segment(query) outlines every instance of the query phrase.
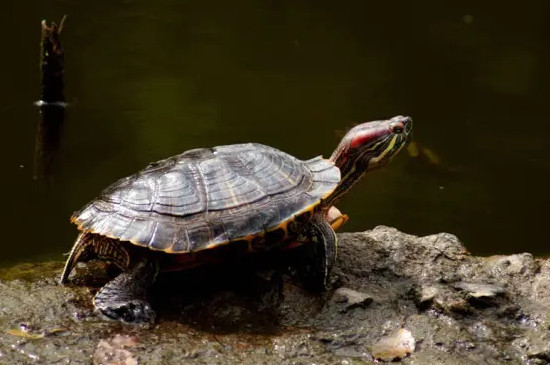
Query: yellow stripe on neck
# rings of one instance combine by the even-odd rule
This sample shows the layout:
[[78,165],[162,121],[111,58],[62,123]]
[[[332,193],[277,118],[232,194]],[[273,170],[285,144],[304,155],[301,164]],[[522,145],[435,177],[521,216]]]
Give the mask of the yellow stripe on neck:
[[381,160],[392,150],[395,145],[397,138],[397,136],[393,136],[387,148],[377,157],[374,157],[370,160],[372,161],[376,163],[377,163]]

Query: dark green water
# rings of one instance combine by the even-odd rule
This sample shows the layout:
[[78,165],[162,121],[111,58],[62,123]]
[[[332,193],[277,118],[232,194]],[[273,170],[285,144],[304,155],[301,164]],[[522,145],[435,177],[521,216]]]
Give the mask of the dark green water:
[[[486,254],[526,251],[544,255],[550,252],[547,230],[550,177],[550,150],[547,144],[550,126],[550,1],[526,1],[509,6],[497,1],[477,2],[401,1],[383,2],[357,1],[230,1],[193,2],[177,0],[151,1],[50,1],[12,1],[4,9],[0,28],[4,34],[0,70],[4,87],[0,88],[0,119],[4,128],[2,148],[2,237],[0,262],[4,263],[43,257],[62,259],[61,253],[69,250],[77,233],[68,220],[71,214],[110,183],[145,166],[149,162],[193,148],[249,141],[268,144],[304,158],[331,153],[345,130],[356,122],[402,114],[414,116],[415,142],[438,155],[439,165],[403,153],[388,168],[371,174],[341,202],[340,208],[352,216],[345,230],[365,230],[382,223],[418,235],[447,231],[457,234],[473,253]],[[49,181],[33,180],[33,158],[38,111],[32,104],[39,96],[38,48],[41,18],[59,20],[64,13],[69,14],[63,41],[66,52],[66,96],[70,102],[54,173]]]

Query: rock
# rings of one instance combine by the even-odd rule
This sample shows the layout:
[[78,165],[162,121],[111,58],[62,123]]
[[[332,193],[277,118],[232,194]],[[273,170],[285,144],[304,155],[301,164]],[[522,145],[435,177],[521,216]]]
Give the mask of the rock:
[[343,287],[336,290],[334,294],[334,300],[340,303],[344,303],[348,309],[359,307],[365,307],[372,303],[373,299],[371,296],[365,293],[360,292],[347,288]]
[[489,284],[477,283],[459,282],[454,284],[454,287],[463,291],[466,292],[466,298],[471,305],[478,306],[488,306],[495,305],[497,296],[503,295],[505,293],[505,289],[502,285]]
[[521,349],[525,354],[527,359],[531,360],[535,364],[541,363],[542,364],[546,364],[550,363],[550,334],[546,333],[541,336],[531,336],[527,338],[522,338],[514,341],[514,345]]
[[395,331],[388,335],[383,337],[372,346],[372,354],[375,359],[388,362],[389,361],[393,361],[400,360],[409,355],[415,350],[416,342],[410,331],[402,328]]
[[470,314],[472,310],[471,309],[467,302],[467,301],[462,298],[448,298],[447,300],[443,301],[444,300],[438,301],[439,306],[443,308],[444,308],[447,313],[452,312],[466,314]]
[[503,286],[491,284],[472,283],[464,282],[460,282],[453,285],[455,288],[463,290],[467,293],[468,297],[479,299],[482,298],[493,298],[505,292],[505,290]]
[[439,289],[437,287],[433,286],[423,286],[420,288],[419,297],[419,303],[421,304],[425,304],[434,300],[439,293]]
[[496,278],[502,278],[502,276],[531,275],[536,269],[535,261],[532,255],[527,253],[519,254],[505,256],[500,256],[500,255],[488,257],[486,261],[486,272]]
[[[263,288],[245,266],[202,267],[178,274],[163,274],[151,292],[152,304],[157,310],[158,322],[152,327],[133,327],[103,319],[94,312],[91,300],[103,277],[94,275],[91,281],[85,277],[91,266],[77,272],[70,286],[57,285],[63,262],[25,264],[0,270],[0,364],[55,363],[90,364],[92,359],[97,363],[184,364],[343,364],[372,363],[377,358],[404,358],[403,363],[420,364],[544,364],[550,361],[550,260],[523,254],[505,256],[477,257],[470,255],[455,236],[443,233],[424,237],[408,235],[386,226],[362,233],[344,233],[339,235],[339,258],[333,271],[343,286],[322,296],[306,292],[287,275],[282,278],[282,301],[275,309],[265,305],[270,286]],[[97,272],[105,273],[105,269],[97,265]],[[381,340],[381,334],[389,334],[387,339]],[[400,328],[409,332],[392,332]]]

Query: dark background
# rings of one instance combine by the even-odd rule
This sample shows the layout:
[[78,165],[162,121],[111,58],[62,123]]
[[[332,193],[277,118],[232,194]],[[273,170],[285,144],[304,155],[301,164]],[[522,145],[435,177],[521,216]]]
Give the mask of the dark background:
[[[0,263],[49,258],[62,259],[61,253],[69,250],[77,233],[68,220],[70,215],[110,183],[141,168],[148,163],[192,148],[251,141],[272,145],[300,157],[329,156],[346,129],[358,122],[404,114],[414,116],[414,138],[422,153],[416,158],[404,151],[389,167],[368,175],[338,206],[352,217],[345,230],[359,232],[383,223],[419,236],[444,231],[456,234],[474,254],[489,254],[528,251],[538,254],[549,254],[548,221],[550,150],[547,146],[550,114],[550,1],[524,1],[513,6],[495,1],[426,2],[398,1],[192,1],[11,1],[4,8],[0,28],[3,38],[0,60],[0,118],[3,127],[1,195],[2,229]],[[62,38],[66,53],[66,95],[70,104],[53,175],[46,179],[32,179],[38,111],[33,102],[39,98],[39,59],[40,19],[60,20],[64,13],[69,15]]]

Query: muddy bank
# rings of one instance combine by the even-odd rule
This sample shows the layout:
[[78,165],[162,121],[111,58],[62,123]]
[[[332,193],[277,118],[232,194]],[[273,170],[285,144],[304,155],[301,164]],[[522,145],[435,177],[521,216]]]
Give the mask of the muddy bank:
[[[178,276],[164,275],[153,293],[153,305],[158,309],[159,323],[149,328],[128,326],[101,319],[94,313],[91,303],[94,287],[60,286],[56,283],[63,263],[23,265],[0,271],[0,364],[66,363],[159,364],[185,363],[194,364],[329,364],[369,364],[377,357],[387,360],[403,356],[402,363],[419,364],[503,364],[546,364],[550,362],[550,261],[523,254],[483,258],[470,256],[455,236],[448,234],[414,237],[386,227],[379,227],[368,232],[340,234],[339,258],[334,277],[334,289],[320,297],[305,292],[287,275],[283,276],[283,298],[278,297],[274,282],[281,282],[266,274],[265,283],[245,269],[231,267],[201,268]],[[82,284],[86,275],[81,271],[75,279],[75,284]]]

